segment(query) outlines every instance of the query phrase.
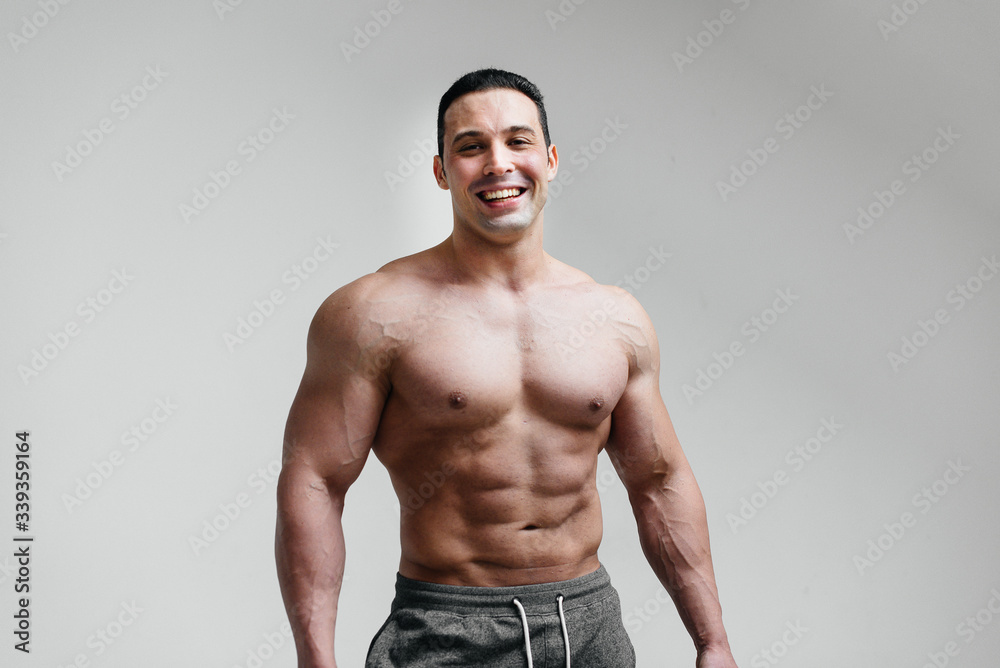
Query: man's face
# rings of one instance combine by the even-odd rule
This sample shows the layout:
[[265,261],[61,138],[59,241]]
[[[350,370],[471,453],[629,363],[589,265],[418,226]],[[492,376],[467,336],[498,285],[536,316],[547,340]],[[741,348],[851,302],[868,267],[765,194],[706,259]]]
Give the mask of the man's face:
[[558,159],[554,145],[546,148],[537,108],[532,100],[520,92],[509,89],[494,89],[466,94],[454,101],[444,114],[444,162],[436,155],[434,162],[434,173],[440,188],[451,191],[455,223],[470,226],[477,232],[498,240],[530,227],[540,216],[547,197],[547,185],[556,175]]

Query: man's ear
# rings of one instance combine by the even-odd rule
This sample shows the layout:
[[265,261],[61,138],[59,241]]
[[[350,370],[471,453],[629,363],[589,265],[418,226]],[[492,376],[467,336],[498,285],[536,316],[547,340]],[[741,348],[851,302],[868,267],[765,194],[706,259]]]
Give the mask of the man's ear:
[[548,181],[552,181],[555,177],[557,173],[559,160],[557,150],[555,144],[550,144],[548,148]]
[[432,166],[435,178],[440,188],[447,191],[449,189],[446,178],[446,175],[441,157],[438,155],[434,155]]

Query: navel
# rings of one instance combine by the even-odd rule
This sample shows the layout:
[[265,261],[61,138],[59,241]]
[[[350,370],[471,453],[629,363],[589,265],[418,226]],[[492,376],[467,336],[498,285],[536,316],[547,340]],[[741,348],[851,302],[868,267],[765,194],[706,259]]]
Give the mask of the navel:
[[604,404],[604,398],[597,396],[590,400],[589,407],[591,411],[597,411],[601,409]]
[[460,409],[466,407],[467,401],[466,396],[461,391],[453,391],[449,396],[448,400],[450,408]]

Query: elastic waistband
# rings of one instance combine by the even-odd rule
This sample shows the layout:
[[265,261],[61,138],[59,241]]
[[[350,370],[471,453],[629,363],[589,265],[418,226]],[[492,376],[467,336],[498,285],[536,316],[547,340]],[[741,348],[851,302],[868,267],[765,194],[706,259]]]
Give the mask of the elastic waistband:
[[517,586],[487,587],[456,586],[413,580],[397,574],[395,608],[414,606],[426,609],[466,614],[478,614],[492,616],[518,616],[518,612],[512,605],[512,600],[517,597],[529,615],[554,614],[553,603],[559,595],[564,596],[564,609],[587,606],[615,594],[609,576],[602,564],[596,571],[570,580],[548,583]]

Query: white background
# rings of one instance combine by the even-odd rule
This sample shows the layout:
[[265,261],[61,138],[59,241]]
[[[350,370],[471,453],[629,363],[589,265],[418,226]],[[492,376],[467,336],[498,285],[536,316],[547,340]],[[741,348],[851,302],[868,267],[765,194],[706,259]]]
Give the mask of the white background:
[[[393,259],[436,244],[451,231],[449,197],[434,185],[427,153],[439,97],[456,77],[478,67],[497,66],[524,74],[543,90],[565,182],[548,207],[546,249],[604,283],[631,283],[658,329],[663,358],[661,389],[706,497],[717,573],[730,638],[740,666],[860,666],[993,666],[1000,643],[1000,539],[996,525],[1000,281],[986,263],[1000,254],[997,185],[1000,8],[986,0],[839,2],[449,2],[352,3],[246,0],[227,11],[209,0],[161,2],[19,0],[3,3],[0,241],[1,353],[0,542],[0,664],[19,666],[242,666],[294,666],[273,566],[274,473],[287,410],[302,372],[306,329],[317,306],[331,291]],[[398,511],[387,478],[373,457],[347,501],[348,567],[337,632],[340,665],[357,667],[388,610],[398,557]],[[600,554],[621,594],[625,619],[643,666],[693,666],[694,648],[642,556],[625,494],[602,455],[605,540]],[[14,652],[13,433],[31,430],[32,654]],[[182,212],[230,161],[240,170],[195,214]],[[840,426],[827,443],[812,442],[825,418]],[[251,314],[276,289],[283,300],[264,317]],[[243,343],[231,343],[241,318],[257,323]],[[269,143],[251,160],[243,142],[257,134]],[[783,314],[770,311],[779,291],[795,296]],[[297,285],[288,273],[297,264],[313,271]],[[651,272],[650,247],[671,257]],[[133,450],[123,435],[135,427],[145,438]],[[334,253],[313,255],[319,239],[338,246]],[[859,206],[878,215],[857,228]],[[808,462],[793,452],[812,445]],[[734,341],[744,354],[725,358]]]

